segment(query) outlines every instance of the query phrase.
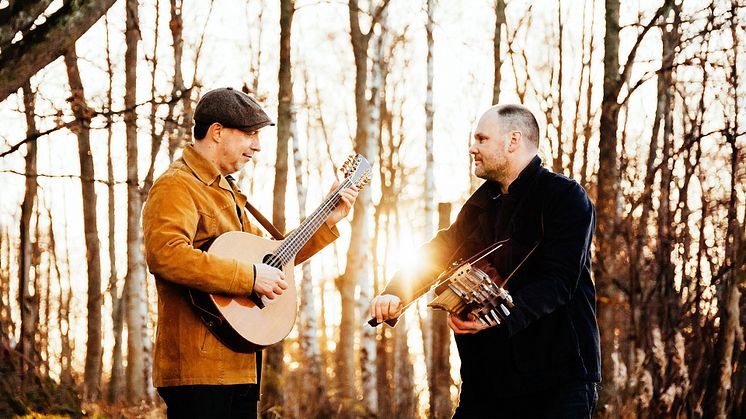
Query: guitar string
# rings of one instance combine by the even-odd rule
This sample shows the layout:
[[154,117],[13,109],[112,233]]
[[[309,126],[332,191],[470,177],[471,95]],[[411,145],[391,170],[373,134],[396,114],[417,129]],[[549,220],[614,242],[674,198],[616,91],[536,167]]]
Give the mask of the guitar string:
[[[328,215],[339,202],[339,191],[352,183],[350,179],[345,179],[332,196],[329,197],[323,205],[308,217],[311,221],[305,222],[296,235],[287,242],[288,244],[280,256],[283,264],[289,262],[290,257],[299,251],[302,246],[301,242],[305,242],[309,238]],[[298,237],[306,240],[297,240]],[[309,227],[316,224],[313,229]]]
[[287,263],[292,255],[300,248],[297,245],[297,238],[306,238],[310,237],[307,232],[307,228],[314,224],[320,225],[320,215],[328,216],[328,213],[324,214],[324,211],[329,210],[333,203],[335,207],[339,197],[338,193],[345,185],[351,183],[346,179],[336,190],[334,194],[327,198],[323,204],[308,217],[299,230],[294,233],[292,238],[279,247],[277,253],[272,255],[272,261],[271,265],[278,268]]
[[[338,194],[340,190],[353,184],[353,176],[348,176],[338,188],[334,192],[312,215],[307,218],[308,222],[304,222],[297,232],[293,236],[290,240],[282,244],[275,255],[274,262],[283,265],[289,262],[290,258],[296,254],[307,240],[312,236],[323,221],[338,203],[340,198]],[[361,161],[358,161],[358,169]],[[297,240],[301,238],[305,240]]]
[[[284,243],[278,248],[278,252],[270,256],[268,261],[270,265],[279,269],[288,262],[293,255],[297,253],[305,242],[312,235],[323,220],[322,216],[325,218],[339,202],[339,191],[344,188],[352,184],[351,176],[342,181],[343,182],[327,200],[308,217],[299,230],[294,233],[292,238]],[[306,240],[296,240],[301,237]],[[315,224],[313,229],[308,228]]]

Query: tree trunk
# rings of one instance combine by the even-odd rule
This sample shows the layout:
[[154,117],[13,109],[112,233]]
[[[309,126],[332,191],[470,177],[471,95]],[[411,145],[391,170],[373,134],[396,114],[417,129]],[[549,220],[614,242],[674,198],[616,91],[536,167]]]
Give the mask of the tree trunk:
[[[280,61],[278,77],[279,86],[278,95],[277,147],[276,152],[272,222],[281,233],[286,231],[285,204],[288,170],[288,151],[293,112],[291,44],[292,23],[295,5],[293,0],[281,0],[280,9]],[[262,398],[262,413],[271,408],[284,406],[283,388],[283,367],[284,343],[280,342],[265,350]]]
[[[384,49],[384,42],[385,24],[388,18],[387,11],[383,10],[381,16],[381,34],[377,35],[374,43],[372,54],[370,81],[370,99],[368,103],[369,117],[366,129],[366,147],[356,149],[369,159],[379,155],[381,109],[384,79],[387,64]],[[377,342],[376,337],[377,329],[363,326],[360,330],[360,338],[359,363],[361,371],[361,381],[365,411],[369,414],[376,412],[378,405],[378,393],[376,383],[377,368],[376,362]],[[371,260],[370,255],[371,251],[367,250],[367,266],[363,266],[356,274],[358,281],[359,291],[357,312],[361,314],[361,318],[366,313],[375,287],[372,274],[372,270],[368,268]],[[368,205],[364,214],[367,226],[372,218],[372,197],[368,195]],[[366,226],[366,234],[359,238],[365,242],[360,245],[371,249],[371,237]]]
[[552,167],[555,173],[563,173],[564,164],[563,161],[564,154],[563,145],[563,84],[563,38],[564,26],[562,18],[562,5],[561,0],[557,0],[557,4],[558,8],[557,12],[558,34],[558,74],[557,78],[558,94],[558,99],[555,105],[558,114],[556,127],[557,135],[557,157],[553,161]]
[[[27,144],[27,153],[25,159],[25,165],[26,181],[24,197],[21,206],[21,211],[19,227],[20,231],[18,262],[19,287],[18,298],[20,310],[20,316],[21,332],[18,346],[19,352],[23,355],[21,372],[25,372],[27,368],[33,368],[28,362],[35,363],[37,350],[34,340],[34,334],[37,327],[38,320],[35,314],[38,310],[38,295],[32,294],[33,285],[31,275],[32,260],[31,219],[37,194],[36,162],[37,158],[37,144],[35,141]],[[37,131],[35,120],[35,93],[31,91],[30,83],[26,81],[23,87],[23,96],[28,137],[34,135]]]
[[10,346],[10,337],[14,334],[11,316],[11,294],[10,296],[11,275],[10,270],[11,262],[9,237],[6,226],[0,232],[0,345],[5,345]]
[[115,0],[72,0],[63,3],[62,7],[54,13],[40,25],[24,35],[23,39],[3,49],[0,55],[0,101],[4,100],[11,94],[15,93],[20,86],[40,70],[63,54],[73,46],[76,40],[80,37],[114,4]]
[[156,75],[158,71],[158,50],[160,10],[159,4],[159,0],[155,0],[154,9],[155,7],[155,15],[154,17],[155,25],[153,37],[153,51],[151,57],[145,59],[151,63],[151,74],[150,97],[152,101],[151,106],[151,111],[149,117],[149,122],[151,142],[150,153],[150,161],[147,173],[143,181],[143,186],[141,190],[143,203],[145,201],[154,181],[155,169],[155,163],[165,132],[165,121],[160,133],[157,132],[156,116],[158,111],[158,107],[156,103]]
[[414,390],[414,372],[411,358],[410,357],[410,349],[407,340],[407,336],[409,320],[403,315],[394,329],[395,338],[395,371],[394,369],[396,391],[395,392],[395,413],[394,417],[401,418],[412,418],[416,417],[417,401],[418,397]]
[[[744,335],[741,323],[740,303],[741,293],[738,286],[743,284],[744,272],[743,258],[739,257],[740,247],[743,243],[738,239],[743,237],[743,228],[738,221],[738,191],[736,186],[739,181],[739,171],[744,172],[738,144],[739,132],[739,122],[738,117],[741,110],[738,94],[739,90],[739,56],[738,52],[739,38],[736,17],[738,12],[736,2],[731,3],[730,25],[733,48],[733,54],[728,81],[733,104],[730,114],[734,120],[727,119],[725,138],[731,149],[730,170],[730,192],[727,216],[727,231],[725,245],[725,258],[722,268],[725,272],[718,290],[719,302],[724,303],[718,310],[720,321],[714,359],[710,376],[707,400],[710,402],[705,407],[705,415],[719,419],[729,417],[730,406],[728,402],[734,398],[740,399],[744,396],[734,392],[733,383],[734,369],[743,367],[733,362],[739,358],[740,353],[735,350],[738,342],[738,351],[744,351]],[[743,370],[739,375],[743,376]]]
[[[447,324],[447,312],[440,310],[434,310],[432,314],[432,345],[429,352],[424,355],[431,357],[431,373],[429,377],[430,397],[430,418],[443,418],[450,417],[452,413],[450,394],[451,379],[450,372],[450,330]],[[450,225],[451,203],[440,203],[438,208],[439,216],[439,229],[445,229]]]
[[[495,29],[493,41],[494,72],[492,104],[498,104],[500,96],[501,70],[502,61],[501,54],[501,40],[502,26],[506,24],[505,9],[505,0],[495,0],[495,7],[494,5],[496,19],[495,22]],[[430,20],[428,20],[428,24],[432,24]]]
[[[346,271],[337,283],[341,295],[342,313],[339,336],[339,342],[337,346],[338,366],[337,382],[340,399],[342,404],[340,413],[342,417],[351,417],[353,410],[353,405],[356,399],[355,366],[355,335],[357,331],[355,288],[367,272],[368,260],[368,228],[367,209],[371,201],[370,189],[366,188],[359,194],[354,206],[354,216],[352,220],[352,239],[347,255]],[[351,35],[355,66],[355,93],[356,119],[355,150],[364,154],[367,150],[368,127],[370,118],[366,96],[368,72],[368,51],[369,39],[360,29],[358,0],[350,0],[348,4]]]
[[71,93],[71,106],[77,122],[75,129],[78,139],[84,226],[85,235],[88,282],[87,315],[87,340],[84,379],[84,395],[89,401],[98,399],[100,392],[102,357],[102,305],[100,251],[97,223],[97,199],[94,182],[95,177],[93,159],[90,144],[90,110],[86,102],[83,86],[78,67],[76,52],[73,47],[64,57]]
[[[674,140],[673,111],[673,90],[675,81],[673,75],[673,67],[675,55],[675,49],[678,44],[678,10],[675,10],[673,23],[665,27],[662,36],[662,69],[669,69],[661,75],[665,83],[664,98],[662,160],[660,182],[660,204],[658,210],[658,247],[656,256],[658,273],[656,282],[659,288],[660,306],[658,315],[659,323],[664,336],[670,336],[675,333],[679,315],[679,297],[676,292],[675,275],[675,268],[672,262],[673,240],[671,202],[671,187],[673,179],[673,168],[672,149]],[[669,6],[663,16],[673,9],[673,3],[667,3]]]
[[[433,130],[434,120],[433,90],[434,68],[434,61],[433,57],[434,47],[433,33],[434,17],[435,12],[434,7],[434,0],[426,0],[427,12],[426,28],[427,48],[427,73],[425,111],[426,121],[425,128],[426,132],[425,151],[425,172],[424,193],[425,207],[424,218],[425,222],[424,229],[424,235],[428,240],[435,235],[435,190],[436,189],[434,171],[434,134]],[[496,32],[500,31],[496,28]]]
[[[116,223],[115,213],[116,205],[114,189],[115,180],[113,171],[112,152],[113,131],[112,118],[108,116],[107,123],[107,168],[108,244],[109,263],[110,267],[109,276],[109,291],[112,308],[112,329],[114,341],[112,349],[111,372],[107,396],[107,401],[111,404],[117,403],[123,399],[125,372],[123,361],[122,339],[124,323],[124,292],[119,293],[119,281],[117,269],[116,240]],[[106,57],[108,80],[106,110],[111,111],[113,103],[113,80],[114,74],[110,51],[108,19],[106,22]]]
[[[302,266],[300,297],[298,337],[302,364],[305,368],[301,368],[300,417],[324,417],[332,414],[327,397],[317,398],[321,394],[326,394],[326,381],[322,367],[321,350],[317,336],[319,325],[317,321],[318,313],[315,304],[314,286],[311,271],[311,263],[307,260]],[[303,167],[296,121],[293,117],[292,126],[293,153],[299,208],[299,219],[302,220],[306,218],[307,188],[303,179]],[[310,171],[307,167],[306,176],[310,180]],[[311,138],[310,131],[306,138]]]
[[[183,5],[183,0],[170,0],[170,9],[171,17],[169,26],[172,37],[172,45],[174,56],[174,70],[172,92],[172,97],[185,89],[182,71],[183,45],[183,19],[182,15]],[[165,121],[166,135],[168,135],[168,155],[170,163],[174,161],[176,151],[181,145],[187,136],[183,125],[192,121],[183,121],[179,124],[179,118],[173,115],[176,106],[176,102],[169,103],[167,120]],[[190,101],[191,91],[188,97],[184,97],[185,104]]]
[[145,304],[144,292],[145,268],[142,250],[142,237],[140,227],[140,213],[142,206],[138,175],[137,119],[136,110],[136,83],[137,49],[139,38],[138,0],[126,0],[126,28],[125,37],[126,41],[125,62],[125,115],[127,150],[127,273],[125,281],[125,288],[127,307],[127,331],[128,347],[126,376],[128,401],[133,404],[138,403],[145,398],[146,383],[145,364],[145,337],[143,333],[145,322],[143,311]]
[[[616,394],[612,377],[613,372],[614,330],[619,326],[617,310],[614,308],[618,298],[618,290],[613,286],[616,273],[614,260],[616,252],[614,244],[614,230],[617,222],[618,206],[617,200],[619,177],[617,157],[617,134],[619,107],[617,99],[620,84],[619,63],[619,14],[620,0],[605,0],[606,8],[606,29],[604,41],[604,79],[601,112],[599,148],[599,168],[597,182],[597,236],[595,278],[598,291],[598,319],[601,332],[602,376],[606,384],[603,388],[599,405],[602,413],[605,402]],[[614,412],[604,412],[610,415]]]

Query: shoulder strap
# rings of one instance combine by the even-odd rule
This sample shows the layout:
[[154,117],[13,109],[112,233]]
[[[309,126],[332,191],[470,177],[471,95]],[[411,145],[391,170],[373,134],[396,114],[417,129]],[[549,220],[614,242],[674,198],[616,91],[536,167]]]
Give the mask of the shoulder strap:
[[248,210],[259,222],[276,240],[280,240],[284,239],[284,235],[270,222],[252,205],[247,201],[246,203],[246,207]]

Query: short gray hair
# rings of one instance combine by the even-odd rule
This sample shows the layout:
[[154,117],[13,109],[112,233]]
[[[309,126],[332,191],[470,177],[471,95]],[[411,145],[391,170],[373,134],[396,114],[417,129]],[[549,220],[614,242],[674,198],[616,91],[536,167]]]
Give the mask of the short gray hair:
[[507,104],[505,105],[498,105],[494,108],[499,118],[499,121],[504,131],[520,131],[524,138],[528,139],[537,149],[539,146],[539,126],[537,121],[532,112],[527,108],[521,105],[513,104]]

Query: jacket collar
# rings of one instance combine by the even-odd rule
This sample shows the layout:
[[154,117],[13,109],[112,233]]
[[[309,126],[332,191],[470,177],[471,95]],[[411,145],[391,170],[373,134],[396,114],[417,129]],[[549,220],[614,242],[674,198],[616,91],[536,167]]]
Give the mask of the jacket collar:
[[[514,182],[508,187],[508,193],[512,195],[521,195],[530,187],[531,181],[537,173],[541,167],[542,159],[537,154],[521,172]],[[477,189],[467,201],[464,205],[474,205],[481,208],[487,208],[491,201],[501,194],[501,188],[498,182],[487,180]]]
[[224,189],[231,190],[231,188],[225,177],[221,175],[217,167],[197,152],[193,147],[193,145],[189,144],[183,149],[182,157],[185,163],[193,172],[198,179],[208,186],[217,180],[219,181],[219,186]]
[[515,194],[521,194],[525,192],[530,185],[533,178],[541,166],[542,160],[537,154],[521,172],[517,178],[510,185],[507,192],[512,195]]

